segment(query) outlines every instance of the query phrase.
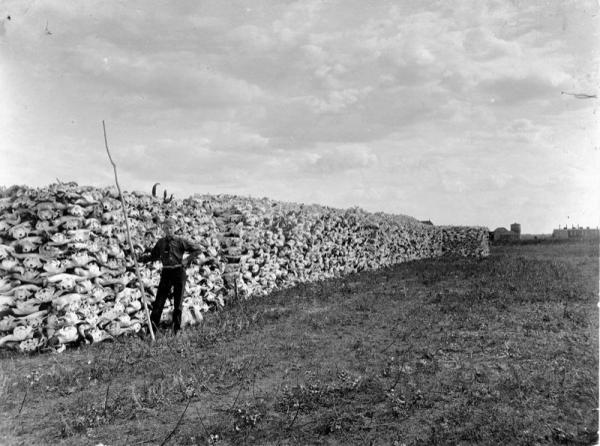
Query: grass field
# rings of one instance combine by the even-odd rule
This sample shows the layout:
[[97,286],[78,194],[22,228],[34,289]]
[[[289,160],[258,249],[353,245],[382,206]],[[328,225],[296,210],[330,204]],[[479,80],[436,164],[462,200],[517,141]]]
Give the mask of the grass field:
[[228,310],[208,315],[203,325],[176,338],[160,332],[156,344],[134,337],[107,344],[70,349],[63,353],[29,356],[0,352],[0,444],[129,445],[329,444],[392,445],[478,444],[485,445],[588,445],[597,442],[598,416],[598,246],[589,244],[493,246],[490,258],[420,261],[281,291],[255,301],[233,303]]

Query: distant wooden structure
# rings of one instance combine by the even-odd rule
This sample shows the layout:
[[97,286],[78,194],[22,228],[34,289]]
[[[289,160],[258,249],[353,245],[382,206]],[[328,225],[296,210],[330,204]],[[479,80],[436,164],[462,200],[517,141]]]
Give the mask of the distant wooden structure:
[[511,226],[511,231],[503,227],[500,227],[494,230],[491,234],[491,238],[493,242],[497,242],[516,241],[520,240],[521,232],[521,225],[518,223],[512,223]]
[[570,227],[572,228],[563,227],[565,228],[554,229],[553,231],[552,238],[562,240],[581,240],[600,239],[600,230],[597,228]]

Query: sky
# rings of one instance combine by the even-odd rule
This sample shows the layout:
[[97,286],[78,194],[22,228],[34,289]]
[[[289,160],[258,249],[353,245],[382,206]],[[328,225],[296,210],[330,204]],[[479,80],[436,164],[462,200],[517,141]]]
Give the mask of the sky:
[[598,124],[600,7],[597,1],[520,1],[252,0],[127,1],[3,0],[0,4],[0,185],[24,184],[38,188],[61,180],[102,187],[114,185],[114,174],[105,149],[102,124],[105,120],[109,148],[116,164],[121,189],[149,192],[155,182],[179,199],[196,194],[231,194],[343,208],[358,206],[368,211],[409,215],[441,225],[474,225],[494,228],[520,222],[523,233],[548,233],[560,225],[600,225],[600,128]]

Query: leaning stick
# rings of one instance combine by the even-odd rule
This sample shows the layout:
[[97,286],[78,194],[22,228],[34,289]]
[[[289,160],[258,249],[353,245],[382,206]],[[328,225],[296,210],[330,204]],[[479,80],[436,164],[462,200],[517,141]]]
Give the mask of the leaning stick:
[[126,228],[127,239],[134,264],[139,287],[146,316],[148,327],[153,342],[155,338],[146,301],[145,294],[138,263],[134,251],[133,245],[131,239],[125,201],[119,185],[117,174],[117,167],[113,160],[108,147],[105,125],[104,119],[102,122],[104,134],[105,145],[108,156],[114,171],[115,180],[122,206]]

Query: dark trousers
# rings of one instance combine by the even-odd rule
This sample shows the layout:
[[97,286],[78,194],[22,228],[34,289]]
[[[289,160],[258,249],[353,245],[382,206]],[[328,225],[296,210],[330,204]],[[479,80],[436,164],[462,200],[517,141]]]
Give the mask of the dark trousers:
[[184,267],[178,268],[163,268],[151,314],[151,320],[153,328],[156,332],[159,324],[166,299],[173,289],[174,310],[173,313],[173,328],[176,333],[181,327],[181,321],[183,298],[187,276]]

